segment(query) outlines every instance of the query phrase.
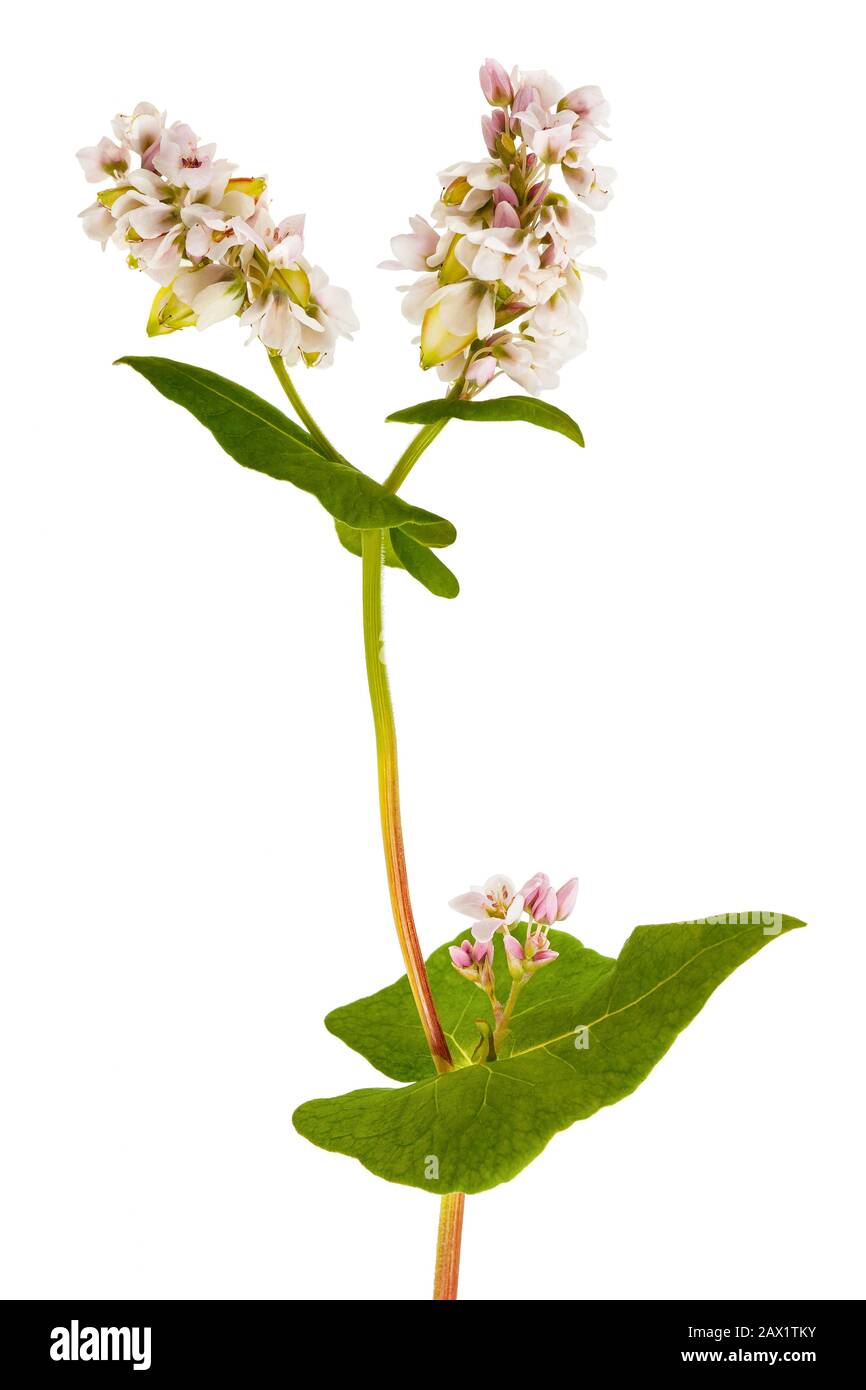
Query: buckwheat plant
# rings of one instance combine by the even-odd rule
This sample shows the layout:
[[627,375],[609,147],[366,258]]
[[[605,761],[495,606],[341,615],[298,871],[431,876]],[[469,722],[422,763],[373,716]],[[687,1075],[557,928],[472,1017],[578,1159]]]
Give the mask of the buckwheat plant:
[[[156,355],[120,359],[202,422],[233,460],[312,494],[332,517],[341,545],[360,559],[366,670],[376,738],[382,834],[391,904],[406,973],[396,983],[329,1014],[325,1026],[399,1084],[303,1103],[293,1117],[297,1130],[316,1145],[358,1158],[373,1174],[441,1197],[434,1298],[456,1299],[464,1196],[513,1179],[559,1131],[632,1093],[726,975],[775,937],[803,923],[774,913],[745,912],[636,928],[615,960],[592,951],[561,929],[576,907],[577,879],[557,889],[539,872],[521,886],[498,874],[450,903],[472,926],[424,960],[413,917],[403,846],[394,719],[382,643],[383,565],[404,571],[437,596],[456,597],[458,581],[435,552],[455,541],[453,524],[399,495],[412,469],[449,421],[524,421],[584,443],[577,423],[537,394],[557,386],[560,367],[586,346],[581,256],[595,243],[594,213],[607,205],[614,171],[594,161],[608,122],[608,105],[597,86],[564,90],[547,72],[510,72],[488,58],[479,75],[488,110],[481,121],[485,153],[444,170],[430,221],[413,216],[408,233],[393,237],[391,266],[414,276],[403,289],[403,313],[419,330],[420,362],[448,383],[445,396],[395,412],[387,419],[421,426],[382,484],[362,472],[338,451],[305,407],[289,369],[330,367],[338,341],[359,327],[348,295],[306,259],[304,217],[272,217],[265,177],[239,172],[182,123],[166,124],[165,114],[145,102],[113,121],[113,137],[78,153],[88,181],[104,185],[81,217],[88,237],[120,247],[130,267],[157,285],[146,328],[153,338],[235,317],[262,346],[299,423],[250,391],[209,371]],[[503,376],[530,394],[478,396]]]

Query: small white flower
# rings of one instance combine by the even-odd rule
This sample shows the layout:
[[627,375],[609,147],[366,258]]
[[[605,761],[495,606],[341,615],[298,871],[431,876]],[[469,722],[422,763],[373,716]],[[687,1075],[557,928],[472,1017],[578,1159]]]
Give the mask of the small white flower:
[[95,147],[86,147],[78,151],[77,156],[88,182],[101,182],[108,178],[120,179],[124,176],[129,167],[129,151],[126,147],[117,145],[105,136]]
[[540,160],[547,165],[560,163],[573,141],[572,133],[575,123],[575,115],[572,111],[551,112],[539,103],[533,103],[519,114],[518,118],[523,136]]
[[534,70],[521,73],[516,68],[512,79],[513,85],[516,77],[517,81],[515,90],[522,86],[534,88],[538,95],[538,102],[545,107],[551,107],[558,103],[563,95],[564,89],[561,83],[545,70]]
[[500,281],[515,290],[523,270],[538,270],[540,263],[540,252],[537,239],[532,231],[508,226],[501,226],[466,233],[456,252],[458,258],[476,278],[494,283]]
[[109,208],[98,200],[79,214],[86,234],[89,238],[99,241],[104,249],[110,239],[114,236],[116,229],[115,221]]
[[451,900],[448,905],[454,910],[475,920],[477,924],[471,930],[476,942],[485,943],[491,940],[497,929],[506,929],[520,918],[523,911],[523,896],[515,892],[514,883],[504,875],[494,875],[481,887],[477,887]]
[[459,162],[440,172],[439,178],[442,183],[447,185],[458,179],[464,179],[474,190],[492,191],[507,178],[507,173],[500,161]]
[[409,219],[413,231],[393,237],[390,244],[395,260],[381,263],[380,268],[395,269],[404,268],[415,271],[424,271],[432,269],[443,261],[446,248],[440,253],[440,245],[443,241],[450,242],[450,237],[444,237],[422,217],[416,216]]
[[173,185],[188,189],[197,195],[209,194],[218,197],[223,193],[231,173],[236,166],[224,160],[214,160],[215,144],[199,145],[198,138],[190,127],[181,122],[176,122],[163,133],[157,150],[151,158],[152,166]]
[[545,204],[541,213],[539,225],[539,234],[548,237],[553,250],[555,263],[566,265],[577,254],[595,244],[595,224],[592,214],[582,207],[560,198]]
[[156,107],[145,101],[135,106],[131,115],[118,114],[112,121],[112,128],[118,141],[142,157],[160,140],[164,130],[164,113],[160,113]]
[[217,264],[209,264],[199,269],[179,272],[173,284],[173,290],[179,299],[190,306],[196,317],[196,328],[203,330],[237,313],[242,306],[245,296],[244,278],[236,272]]
[[612,196],[610,186],[615,176],[615,171],[607,166],[594,166],[578,150],[574,149],[568,152],[563,163],[563,175],[571,191],[589,207],[597,211],[604,210]]

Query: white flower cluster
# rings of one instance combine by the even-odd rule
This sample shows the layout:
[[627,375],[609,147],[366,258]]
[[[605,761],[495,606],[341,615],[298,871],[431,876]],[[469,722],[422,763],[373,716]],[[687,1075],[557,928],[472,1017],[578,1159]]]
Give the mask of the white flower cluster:
[[[383,267],[423,272],[411,285],[402,286],[404,315],[420,327],[421,367],[437,366],[442,379],[460,383],[461,395],[469,396],[502,372],[532,393],[557,386],[560,364],[585,348],[586,323],[580,307],[583,267],[576,258],[594,243],[594,220],[589,209],[602,209],[609,199],[614,170],[594,165],[588,154],[604,135],[610,108],[597,87],[584,86],[568,93],[546,72],[508,72],[489,58],[481,69],[481,85],[492,111],[481,120],[489,160],[455,164],[440,174],[441,194],[431,213],[433,225],[420,216],[410,219],[412,231],[391,240],[394,259]],[[575,202],[552,188],[552,169],[559,166]]]
[[271,352],[280,354],[290,365],[301,359],[308,366],[330,365],[338,336],[349,337],[359,327],[347,292],[331,285],[323,271],[304,260],[304,217],[295,215],[275,224],[268,209],[265,178],[233,177],[235,166],[215,157],[215,146],[201,144],[191,128],[179,122],[166,127],[164,114],[148,103],[140,103],[130,115],[118,115],[112,123],[115,140],[104,138],[96,145],[77,154],[89,182],[111,181],[81,215],[87,235],[105,246],[110,239],[127,252],[129,266],[144,271],[160,285],[147,324],[151,336],[195,325],[201,330],[235,314]]

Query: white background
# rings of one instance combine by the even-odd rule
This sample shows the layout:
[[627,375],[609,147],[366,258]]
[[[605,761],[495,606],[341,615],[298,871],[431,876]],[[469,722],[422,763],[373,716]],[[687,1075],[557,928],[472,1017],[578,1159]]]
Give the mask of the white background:
[[620,176],[592,256],[610,275],[587,290],[590,343],[553,398],[582,422],[588,448],[524,426],[451,425],[414,474],[407,495],[456,521],[461,598],[449,604],[388,573],[387,632],[400,734],[408,853],[423,944],[431,950],[456,929],[446,900],[494,870],[582,877],[574,934],[614,955],[634,924],[761,907],[806,917],[810,928],[774,943],[724,985],[635,1096],[558,1136],[528,1172],[467,1204],[461,1293],[468,1299],[860,1296],[862,909],[863,294],[862,91],[854,6],[753,3],[461,7],[240,7],[215,1],[202,12],[30,6],[13,18],[4,196],[4,463],[2,513],[2,1291],[5,1295],[415,1300],[429,1296],[437,1202],[305,1144],[288,1119],[300,1100],[376,1083],[373,1071],[321,1027],[328,1008],[376,989],[400,973],[379,853],[372,737],[363,678],[358,564],[340,549],[314,500],[234,465],[194,420],[111,360],[123,353],[162,352],[227,373],[276,401],[276,382],[236,323],[149,343],[143,331],[153,287],[83,237],[75,215],[92,197],[73,156],[141,98],[166,106],[251,174],[268,173],[277,214],[307,211],[308,253],[353,294],[363,329],[331,370],[299,383],[328,431],[361,467],[382,478],[409,435],[384,415],[442,389],[419,370],[392,276],[375,268],[409,214],[430,212],[440,167],[482,154],[477,66],[486,54],[552,70],[568,86],[597,81],[614,104],[609,156]]

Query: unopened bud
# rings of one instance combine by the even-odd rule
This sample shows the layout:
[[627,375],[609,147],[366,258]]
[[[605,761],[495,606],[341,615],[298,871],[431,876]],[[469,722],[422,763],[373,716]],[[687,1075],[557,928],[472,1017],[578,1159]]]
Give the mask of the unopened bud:
[[514,94],[508,74],[502,66],[496,60],[488,58],[481,68],[479,74],[482,90],[489,104],[494,107],[507,107],[513,99]]
[[550,886],[550,881],[547,875],[539,872],[533,875],[523,887],[521,891],[524,899],[524,907],[531,917],[536,918],[537,914],[536,910],[544,898]]
[[532,913],[534,920],[541,924],[552,925],[557,919],[557,896],[552,887],[548,886],[544,893],[539,899],[535,908]]
[[507,932],[504,936],[504,945],[509,973],[514,980],[522,980],[525,973],[525,954],[524,949],[520,942]]
[[496,366],[495,358],[491,355],[476,356],[469,365],[465,374],[465,379],[477,388],[481,388],[487,385],[495,374]]
[[502,227],[519,228],[521,224],[520,219],[514,207],[510,203],[502,201],[496,207],[493,222],[494,227]]
[[491,114],[483,116],[481,120],[482,130],[485,143],[491,155],[497,156],[499,152],[497,143],[504,134],[506,127],[506,118],[503,109],[496,109]]
[[535,973],[540,969],[556,960],[560,956],[558,952],[547,949],[535,953],[531,961],[527,962],[525,969],[527,974],[531,975]]
[[514,98],[512,108],[514,113],[518,113],[524,111],[532,104],[539,101],[539,95],[537,89],[531,86],[523,85],[518,91]]
[[557,920],[562,921],[571,915],[575,905],[578,893],[578,880],[576,877],[567,881],[557,892]]

